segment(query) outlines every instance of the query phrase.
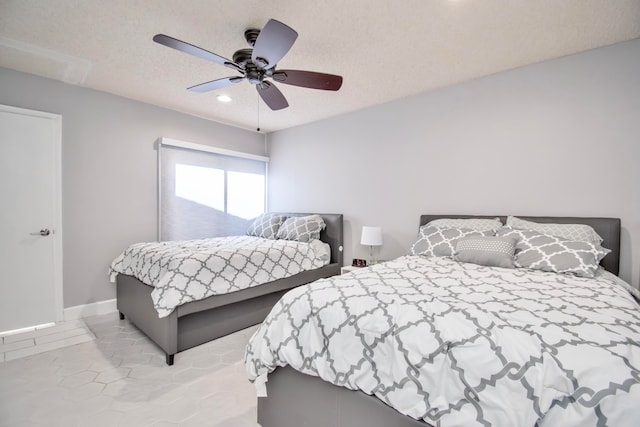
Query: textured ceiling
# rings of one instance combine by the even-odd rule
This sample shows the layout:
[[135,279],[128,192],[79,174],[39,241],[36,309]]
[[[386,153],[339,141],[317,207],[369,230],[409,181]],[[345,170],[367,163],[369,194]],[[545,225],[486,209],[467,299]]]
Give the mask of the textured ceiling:
[[[640,37],[640,0],[217,0],[0,0],[0,66],[34,74],[114,94],[244,128],[268,132],[303,124],[524,65]],[[273,112],[261,102],[254,87],[246,81],[218,91],[203,94],[188,92],[185,88],[207,81],[236,74],[230,69],[168,48],[151,41],[155,34],[164,33],[229,58],[235,50],[248,47],[242,34],[246,28],[262,28],[271,17],[283,22],[300,33],[297,40],[277,68],[310,70],[342,75],[345,81],[339,92],[328,92],[283,85],[277,85],[289,101],[290,108]],[[227,104],[217,102],[216,94],[228,94],[234,100]]]

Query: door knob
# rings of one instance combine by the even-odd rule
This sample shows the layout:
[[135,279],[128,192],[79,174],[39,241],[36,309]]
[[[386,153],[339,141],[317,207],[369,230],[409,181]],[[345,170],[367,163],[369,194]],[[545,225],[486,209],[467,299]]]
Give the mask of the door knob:
[[50,230],[45,228],[46,229],[42,229],[38,232],[30,233],[30,235],[38,236],[48,236],[52,233],[51,232]]

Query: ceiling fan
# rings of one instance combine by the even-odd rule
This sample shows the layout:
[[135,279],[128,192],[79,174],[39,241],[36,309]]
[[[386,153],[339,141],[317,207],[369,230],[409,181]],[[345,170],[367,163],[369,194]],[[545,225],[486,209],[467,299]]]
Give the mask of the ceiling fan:
[[279,21],[270,19],[262,30],[256,29],[247,29],[244,34],[246,40],[252,48],[239,50],[234,53],[231,60],[196,46],[163,34],[157,34],[152,38],[155,42],[191,55],[214,62],[232,69],[242,75],[222,78],[189,87],[188,90],[198,92],[207,92],[223,88],[240,82],[245,79],[255,86],[262,100],[273,110],[285,109],[289,104],[280,90],[268,78],[280,83],[315,89],[335,91],[340,89],[343,80],[341,76],[310,71],[294,70],[279,70],[275,68],[277,64],[291,48],[298,35],[296,31]]

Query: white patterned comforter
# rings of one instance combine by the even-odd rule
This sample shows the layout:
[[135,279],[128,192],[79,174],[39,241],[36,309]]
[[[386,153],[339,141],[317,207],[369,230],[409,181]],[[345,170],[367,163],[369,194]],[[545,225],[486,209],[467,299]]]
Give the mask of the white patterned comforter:
[[591,426],[640,426],[640,306],[612,275],[601,270],[594,280],[531,270],[494,268],[456,262],[449,259],[407,256],[347,274],[317,281],[290,291],[278,303],[251,339],[245,354],[246,369],[250,380],[255,382],[259,395],[263,393],[267,374],[277,367],[286,365],[334,384],[373,394],[402,413],[436,426],[580,427]]
[[233,292],[294,275],[303,271],[319,268],[329,263],[330,257],[330,249],[328,244],[318,240],[305,243],[289,240],[277,240],[248,236],[233,236],[185,241],[170,241],[133,244],[112,262],[109,273],[113,283],[118,273],[134,276],[144,283],[155,287],[151,294],[154,305],[160,317],[166,317],[179,305],[211,296]]

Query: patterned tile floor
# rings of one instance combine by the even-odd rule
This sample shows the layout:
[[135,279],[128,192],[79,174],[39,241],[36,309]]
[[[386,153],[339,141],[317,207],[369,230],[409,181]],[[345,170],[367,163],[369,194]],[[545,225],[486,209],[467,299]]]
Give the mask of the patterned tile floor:
[[83,319],[95,336],[94,340],[0,363],[0,427],[61,426],[67,427],[132,426],[176,426],[257,427],[255,389],[246,379],[243,361],[244,348],[256,326],[177,354],[174,366],[166,366],[163,352],[126,320],[119,320],[117,313]]

